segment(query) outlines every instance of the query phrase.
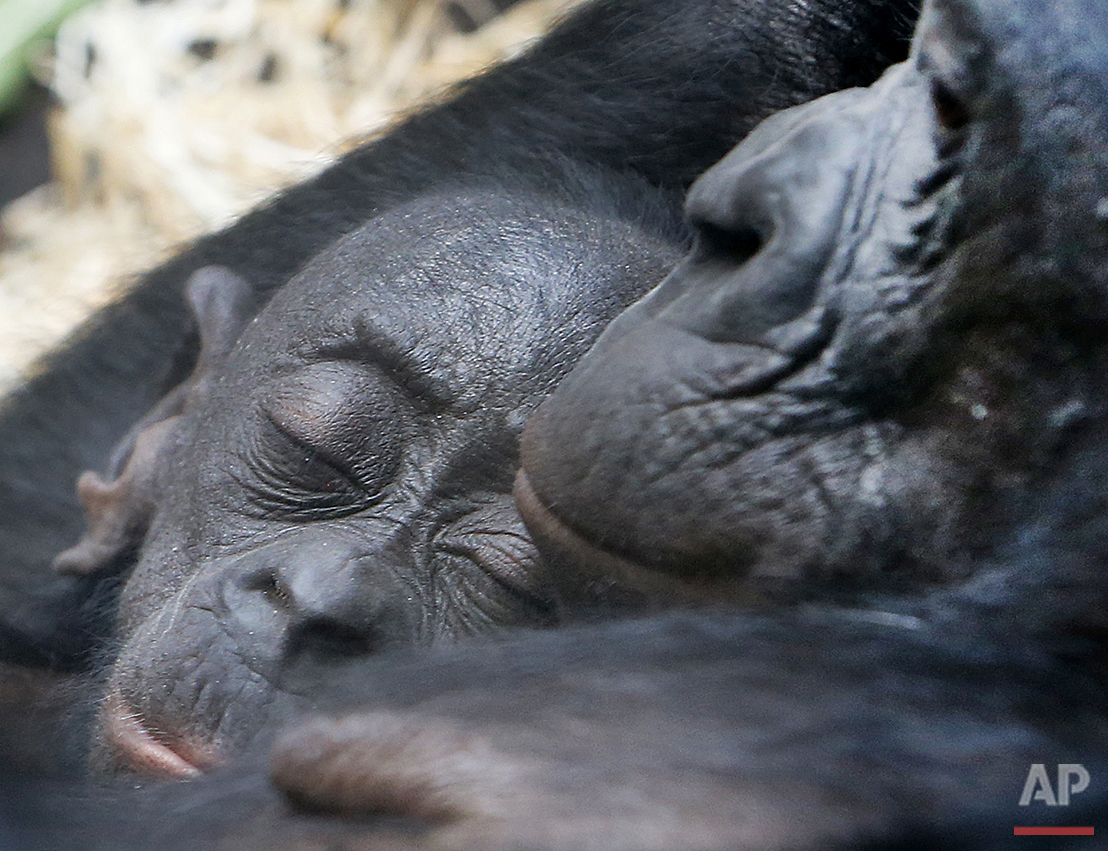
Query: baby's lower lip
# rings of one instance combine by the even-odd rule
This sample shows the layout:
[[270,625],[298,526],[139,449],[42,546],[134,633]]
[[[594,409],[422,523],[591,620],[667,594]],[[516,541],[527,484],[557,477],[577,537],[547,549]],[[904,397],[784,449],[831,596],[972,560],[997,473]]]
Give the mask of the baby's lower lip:
[[217,753],[212,746],[190,747],[182,740],[175,741],[172,747],[147,729],[140,714],[131,708],[121,696],[113,693],[106,698],[103,713],[105,738],[118,766],[124,770],[171,779],[186,779],[196,777],[220,761]]

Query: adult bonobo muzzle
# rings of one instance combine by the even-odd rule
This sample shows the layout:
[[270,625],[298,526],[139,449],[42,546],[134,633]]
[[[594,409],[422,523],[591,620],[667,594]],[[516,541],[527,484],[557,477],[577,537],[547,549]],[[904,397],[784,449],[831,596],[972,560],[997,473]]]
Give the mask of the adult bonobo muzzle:
[[[997,51],[1020,2],[980,9],[936,1],[924,15],[910,59],[868,89],[842,92],[780,114],[765,123],[692,186],[686,209],[699,234],[696,248],[660,286],[622,314],[533,416],[524,434],[516,501],[566,602],[670,604],[675,600],[788,599],[829,590],[949,581],[973,571],[974,558],[1019,518],[1021,498],[1065,451],[1074,428],[1100,405],[1101,359],[1095,324],[1103,319],[1103,281],[1096,261],[1066,255],[1065,230],[1103,242],[1086,177],[1105,173],[1085,160],[1104,150],[1102,129],[1085,120],[1059,130],[1050,117],[1074,89],[1101,85],[1104,65],[1077,69],[1033,55],[1036,45]],[[1082,11],[1063,2],[1049,12],[1081,21]],[[1089,49],[1068,51],[1066,56],[1107,56]],[[1095,40],[1059,25],[1050,31]]]

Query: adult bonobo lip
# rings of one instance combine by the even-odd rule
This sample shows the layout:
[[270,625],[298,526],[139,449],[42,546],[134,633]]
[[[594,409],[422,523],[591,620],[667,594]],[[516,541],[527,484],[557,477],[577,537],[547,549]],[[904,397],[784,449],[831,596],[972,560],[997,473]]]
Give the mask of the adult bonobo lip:
[[[1103,68],[1062,68],[1048,81],[1030,45],[1008,52],[983,48],[1003,42],[1009,15],[1023,15],[1014,2],[999,9],[931,4],[910,59],[869,89],[838,94],[771,118],[693,186],[687,212],[700,233],[697,248],[658,288],[621,315],[532,417],[522,438],[517,503],[563,597],[667,604],[676,599],[790,598],[838,587],[947,581],[972,571],[974,559],[1018,519],[1025,496],[1053,465],[1102,396],[1104,284],[1100,257],[1085,252],[1058,262],[1058,244],[1105,243],[1103,222],[1065,197],[1108,197],[1082,185],[1104,148],[1099,129],[1072,113],[1072,90],[1103,96]],[[1071,115],[1061,146],[1052,116]],[[1104,57],[1097,45],[1071,55]],[[1081,21],[1083,9],[1051,11]]]

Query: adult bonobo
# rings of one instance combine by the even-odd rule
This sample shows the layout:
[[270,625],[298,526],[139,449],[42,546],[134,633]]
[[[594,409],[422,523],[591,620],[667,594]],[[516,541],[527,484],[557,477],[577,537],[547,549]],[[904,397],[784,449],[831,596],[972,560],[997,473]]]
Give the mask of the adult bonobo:
[[[919,39],[914,63],[894,70],[870,90],[847,92],[774,116],[693,185],[686,208],[698,232],[697,248],[656,290],[618,318],[530,422],[522,444],[521,507],[567,597],[638,600],[773,598],[847,588],[900,587],[965,578],[1000,535],[1029,521],[1027,494],[1042,490],[1088,429],[1105,418],[1107,287],[1101,253],[1108,229],[1108,186],[1104,183],[1103,78],[1103,31],[1087,32],[1088,49],[1069,44],[1066,23],[1094,17],[1081,3],[1056,3],[1056,31],[1041,39],[1024,23],[1012,47],[1004,43],[1011,5],[951,10],[942,3]],[[962,31],[972,25],[987,35],[983,46]]]
[[[122,302],[105,311],[6,405],[0,427],[0,543],[12,583],[1,635],[7,650],[59,664],[80,663],[102,627],[90,614],[105,611],[103,587],[125,576],[117,638],[122,647],[103,702],[108,761],[186,774],[213,759],[214,743],[239,743],[263,725],[274,679],[285,661],[360,652],[550,618],[543,591],[532,581],[534,552],[509,500],[518,436],[527,414],[614,315],[662,277],[688,241],[677,198],[693,177],[772,111],[846,85],[867,82],[904,50],[915,3],[909,0],[800,4],[736,0],[602,0],[574,15],[529,53],[465,85],[444,103],[413,115],[388,134],[144,278]],[[80,513],[69,489],[82,468],[105,471],[83,476],[78,487],[90,525],[78,544]],[[43,589],[45,567],[55,559],[66,578]]]

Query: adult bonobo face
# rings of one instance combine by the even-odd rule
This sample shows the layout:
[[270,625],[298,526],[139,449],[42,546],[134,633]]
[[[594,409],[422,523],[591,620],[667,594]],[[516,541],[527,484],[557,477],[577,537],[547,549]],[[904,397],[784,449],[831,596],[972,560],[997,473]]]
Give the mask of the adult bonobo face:
[[[531,420],[523,438],[519,506],[566,598],[623,601],[778,597],[819,588],[821,579],[872,587],[875,581],[940,581],[963,575],[990,540],[1020,519],[1025,495],[1064,455],[1079,431],[1104,415],[1108,220],[1108,132],[1102,107],[1108,95],[1105,31],[1074,25],[1104,15],[1092,0],[938,3],[920,25],[911,59],[868,90],[844,92],[782,114],[763,125],[693,187],[686,208],[700,235],[697,249],[658,288],[618,318]],[[1042,18],[1044,39],[1026,34]]]
[[191,285],[206,350],[197,376],[143,424],[113,485],[88,480],[83,486],[94,522],[85,541],[58,560],[65,569],[87,569],[98,546],[129,525],[149,525],[120,606],[121,653],[110,674],[94,762],[187,775],[219,758],[218,746],[242,744],[288,707],[274,693],[280,674],[298,663],[473,633],[504,624],[543,623],[551,616],[533,570],[534,551],[509,498],[519,432],[530,410],[595,338],[604,321],[638,296],[677,260],[669,242],[624,218],[563,206],[555,194],[468,192],[426,197],[377,218],[315,259],[267,305],[236,342],[234,276],[210,269]]

